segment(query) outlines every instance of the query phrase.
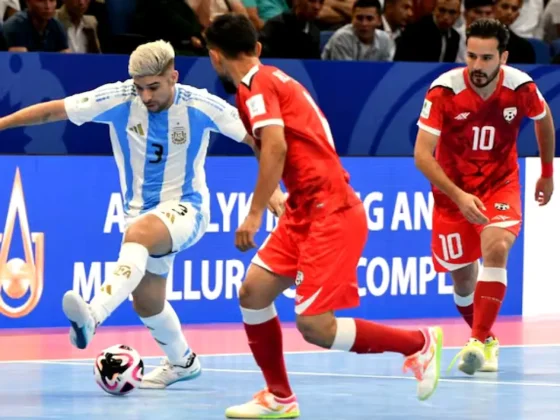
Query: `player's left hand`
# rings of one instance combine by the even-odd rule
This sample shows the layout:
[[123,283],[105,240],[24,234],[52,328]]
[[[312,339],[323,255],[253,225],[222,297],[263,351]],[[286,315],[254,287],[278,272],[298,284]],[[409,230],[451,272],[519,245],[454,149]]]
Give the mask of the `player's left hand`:
[[249,213],[243,223],[236,231],[235,241],[235,245],[240,251],[244,252],[257,247],[257,246],[254,240],[254,236],[260,227],[262,219],[262,217],[254,214]]
[[536,184],[535,195],[535,199],[539,204],[539,206],[543,206],[547,204],[550,200],[553,192],[554,187],[553,182],[553,177],[546,178],[540,177]]
[[278,187],[274,192],[269,201],[268,208],[276,217],[281,217],[285,210],[285,205],[286,199],[285,195],[282,190]]

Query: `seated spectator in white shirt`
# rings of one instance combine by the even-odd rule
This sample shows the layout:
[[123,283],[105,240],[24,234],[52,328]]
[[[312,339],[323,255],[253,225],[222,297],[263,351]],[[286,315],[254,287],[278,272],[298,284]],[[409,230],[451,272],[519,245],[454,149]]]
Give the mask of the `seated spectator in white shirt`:
[[352,23],[344,26],[335,32],[326,45],[322,54],[322,60],[344,60],[367,61],[391,61],[392,42],[389,35],[385,32],[376,28],[380,25],[381,19],[381,8],[379,0],[357,0],[353,7]]
[[98,24],[97,19],[93,16],[85,14],[90,4],[91,0],[64,0],[64,4],[57,12],[56,17],[62,24],[67,32],[69,48],[74,53],[100,53],[101,51],[97,31]]
[[0,23],[10,18],[12,15],[21,10],[20,4],[19,0],[0,0]]

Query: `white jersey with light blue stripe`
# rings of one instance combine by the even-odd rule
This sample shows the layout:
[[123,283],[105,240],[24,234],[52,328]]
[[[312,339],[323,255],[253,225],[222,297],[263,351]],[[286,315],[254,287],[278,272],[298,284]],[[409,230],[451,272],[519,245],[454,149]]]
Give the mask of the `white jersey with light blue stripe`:
[[104,85],[92,91],[70,96],[65,99],[65,108],[70,121],[78,125],[88,122],[108,123],[115,159],[118,167],[125,211],[129,216],[136,216],[153,208],[162,202],[179,200],[191,202],[198,209],[209,211],[209,197],[204,166],[211,131],[220,133],[238,142],[242,142],[247,134],[236,108],[205,90],[176,83],[173,105],[167,110],[157,113],[149,112],[137,94],[132,80]]

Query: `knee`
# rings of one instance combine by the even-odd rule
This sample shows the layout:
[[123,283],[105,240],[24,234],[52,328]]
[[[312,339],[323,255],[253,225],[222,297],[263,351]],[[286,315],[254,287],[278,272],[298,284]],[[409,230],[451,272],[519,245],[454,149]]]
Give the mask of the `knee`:
[[322,315],[317,317],[309,316],[298,316],[296,323],[298,330],[306,341],[312,344],[325,348],[331,348],[336,335],[336,319],[333,315],[327,316]]
[[147,247],[151,245],[149,241],[150,236],[150,227],[147,218],[143,218],[129,226],[125,233],[124,238],[124,242],[129,242],[138,243]]
[[461,296],[465,296],[473,293],[476,285],[478,266],[478,261],[466,267],[460,269],[456,271],[451,272],[451,276],[453,281],[454,289],[455,293]]
[[485,266],[489,263],[492,265],[505,265],[507,261],[508,252],[509,252],[510,245],[507,240],[501,239],[496,239],[485,246],[483,252],[483,258]]
[[247,279],[242,285],[239,291],[239,295],[238,297],[241,308],[257,310],[266,308],[272,304],[273,300],[269,299],[266,294],[260,293],[257,287],[252,283],[254,282]]

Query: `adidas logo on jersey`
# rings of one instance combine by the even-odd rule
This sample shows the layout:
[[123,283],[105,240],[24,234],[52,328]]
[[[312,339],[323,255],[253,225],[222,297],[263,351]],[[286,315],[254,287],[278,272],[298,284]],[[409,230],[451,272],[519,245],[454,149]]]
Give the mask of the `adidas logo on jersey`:
[[459,113],[455,118],[457,120],[466,120],[467,118],[470,114],[470,112]]
[[141,136],[144,136],[144,132],[143,128],[141,124],[137,124],[137,125],[130,127],[128,127],[128,130],[138,134]]

